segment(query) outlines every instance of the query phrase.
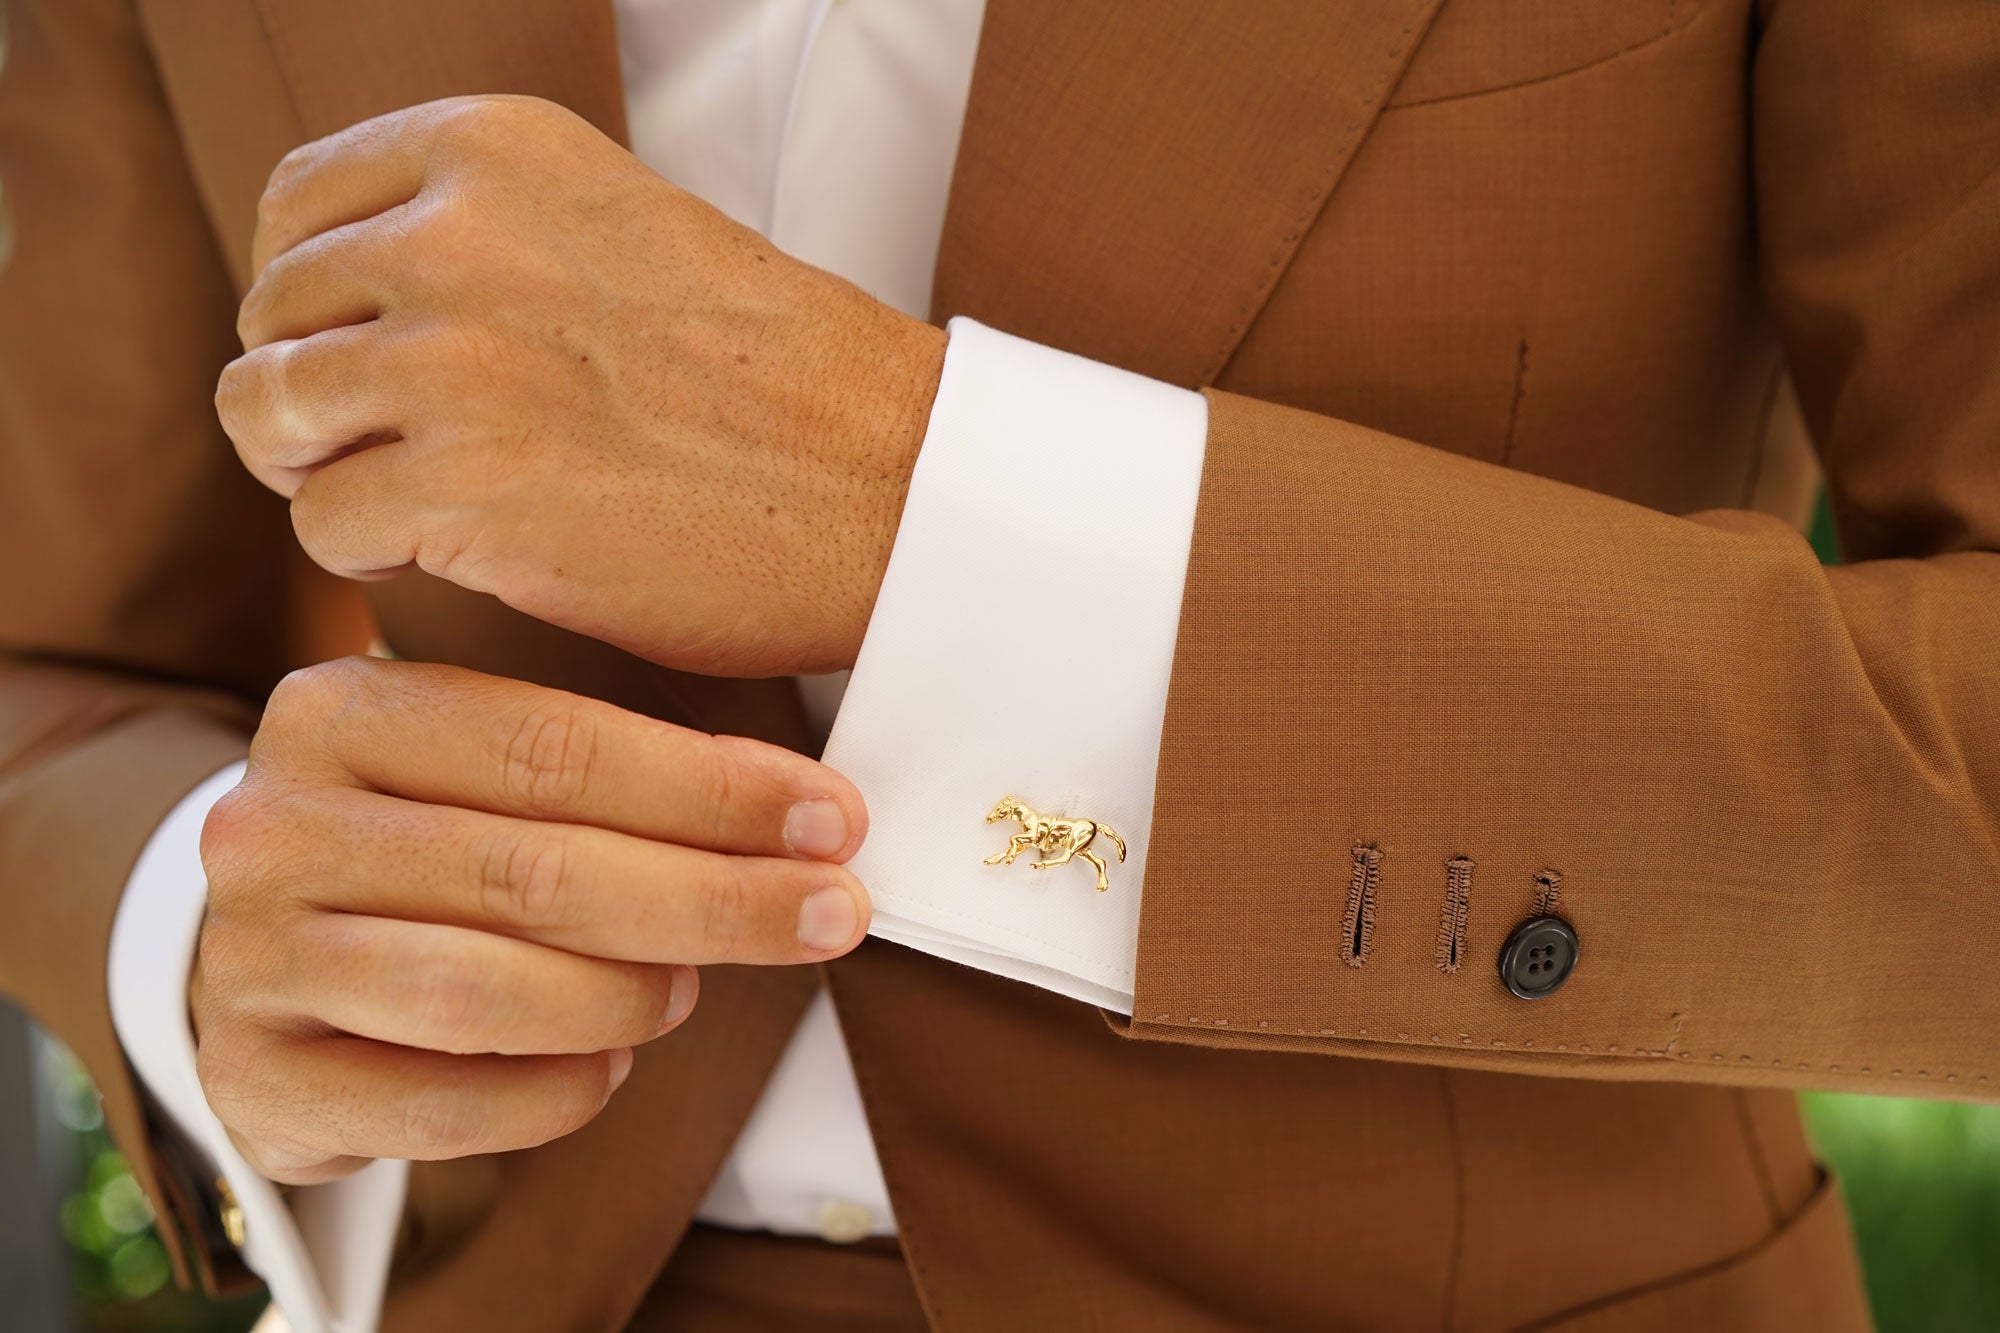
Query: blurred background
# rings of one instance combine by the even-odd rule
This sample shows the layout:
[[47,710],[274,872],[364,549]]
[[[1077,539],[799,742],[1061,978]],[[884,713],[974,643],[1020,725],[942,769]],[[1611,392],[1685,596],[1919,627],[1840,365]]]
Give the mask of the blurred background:
[[[0,1002],[0,1330],[12,1333],[241,1333],[257,1319],[261,1300],[213,1303],[174,1289],[144,1198],[106,1135],[94,1089],[69,1054]],[[1821,1155],[1842,1177],[1876,1318],[1883,1333],[2000,1333],[2000,1106],[1812,1094],[1803,1098],[1808,1125]],[[1837,558],[1824,506],[1812,534],[1823,561]]]

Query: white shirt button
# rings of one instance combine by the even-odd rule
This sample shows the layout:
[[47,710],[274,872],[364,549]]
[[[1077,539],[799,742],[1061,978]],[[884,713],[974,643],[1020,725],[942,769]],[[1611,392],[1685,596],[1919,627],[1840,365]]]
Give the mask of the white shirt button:
[[869,1209],[859,1204],[837,1200],[828,1200],[820,1205],[815,1217],[818,1233],[823,1240],[837,1244],[850,1244],[866,1238],[873,1231],[874,1217]]

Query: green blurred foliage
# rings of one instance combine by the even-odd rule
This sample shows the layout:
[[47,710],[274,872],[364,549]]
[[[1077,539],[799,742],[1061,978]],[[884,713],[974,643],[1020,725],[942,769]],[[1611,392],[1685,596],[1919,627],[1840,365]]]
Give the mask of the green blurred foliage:
[[1802,1100],[1808,1125],[1818,1151],[1840,1176],[1850,1207],[1871,1300],[1881,1333],[1970,1333],[1975,1330],[2000,1330],[2000,1106],[1809,1093]]
[[216,1303],[173,1287],[168,1257],[153,1229],[153,1212],[121,1154],[111,1144],[94,1087],[76,1060],[52,1041],[45,1044],[45,1086],[51,1090],[55,1116],[68,1132],[70,1185],[61,1205],[59,1224],[70,1254],[72,1283],[84,1328],[96,1333],[242,1333],[253,1325],[265,1304],[261,1298]]

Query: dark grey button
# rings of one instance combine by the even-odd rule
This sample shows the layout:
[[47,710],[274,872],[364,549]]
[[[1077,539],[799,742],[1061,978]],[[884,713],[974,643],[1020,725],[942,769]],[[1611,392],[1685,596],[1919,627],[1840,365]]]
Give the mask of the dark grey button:
[[1573,929],[1559,918],[1544,916],[1525,921],[1512,932],[1502,949],[1498,965],[1501,978],[1513,994],[1524,999],[1539,999],[1554,992],[1568,979],[1575,967],[1579,953],[1578,937]]

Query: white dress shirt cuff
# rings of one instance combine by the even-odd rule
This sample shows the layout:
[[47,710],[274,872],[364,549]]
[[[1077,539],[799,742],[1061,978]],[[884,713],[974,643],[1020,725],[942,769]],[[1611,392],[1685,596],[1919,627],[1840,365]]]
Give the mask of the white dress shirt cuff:
[[201,1090],[186,997],[206,902],[207,885],[199,856],[199,838],[210,807],[242,777],[243,765],[235,764],[210,777],[181,801],[156,830],[136,863],[114,920],[108,966],[109,997],[115,1031],[128,1059],[153,1100],[228,1183],[245,1216],[244,1260],[266,1283],[294,1333],[365,1333],[377,1324],[406,1184],[407,1163],[381,1160],[338,1182],[298,1189],[287,1199],[238,1154]]
[[[874,900],[872,935],[1129,1014],[1160,740],[1207,433],[1207,402],[1198,394],[1020,339],[954,318],[943,373],[880,594],[826,750],[826,761],[856,783],[868,803],[871,832],[852,865]],[[1109,861],[1110,889],[1095,892],[1095,871],[1082,860],[1034,873],[1029,852],[1011,866],[982,865],[1018,826],[984,821],[997,801],[1011,794],[1040,812],[1108,823],[1130,850],[1122,865],[1111,838],[1100,835],[1090,849]]]

